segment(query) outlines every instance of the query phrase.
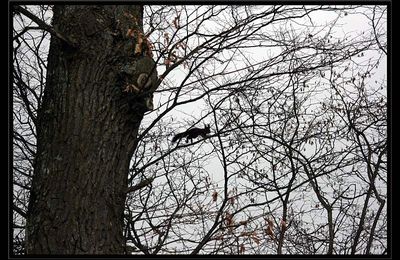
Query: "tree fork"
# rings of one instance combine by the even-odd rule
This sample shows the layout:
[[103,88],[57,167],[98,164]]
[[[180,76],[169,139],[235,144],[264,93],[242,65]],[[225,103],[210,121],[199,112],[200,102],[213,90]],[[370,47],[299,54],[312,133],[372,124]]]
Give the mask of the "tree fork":
[[[125,85],[134,83],[139,73],[143,73],[143,61],[147,64],[146,70],[152,69],[151,80],[157,78],[154,61],[148,57],[134,55],[135,39],[126,35],[127,29],[143,30],[142,22],[143,10],[141,6],[110,6],[55,5],[52,28],[75,43],[72,48],[65,41],[52,34],[48,59],[47,81],[43,100],[38,112],[37,133],[37,148],[31,194],[28,208],[26,237],[28,254],[123,254],[125,242],[123,236],[123,217],[130,160],[136,147],[138,128],[146,109],[141,103],[141,96],[123,91]],[[142,71],[138,70],[140,61]]]

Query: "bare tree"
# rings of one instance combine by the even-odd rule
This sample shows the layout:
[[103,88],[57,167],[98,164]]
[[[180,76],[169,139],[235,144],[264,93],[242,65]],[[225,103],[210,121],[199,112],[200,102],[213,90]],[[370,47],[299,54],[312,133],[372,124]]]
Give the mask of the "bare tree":
[[[151,6],[55,6],[52,24],[49,20],[48,7],[15,6],[13,91],[14,101],[14,253],[23,252],[26,239],[28,253],[113,254],[374,254],[387,253],[387,192],[387,143],[386,78],[380,73],[386,57],[386,6]],[[171,142],[173,135],[206,124],[211,125],[211,133],[189,141]],[[345,26],[352,18],[370,22],[362,29],[347,34]],[[48,61],[42,47],[50,33],[51,39]]]
[[156,89],[157,78],[154,62],[145,50],[148,45],[142,31],[142,8],[138,6],[57,6],[53,8],[53,18],[51,27],[23,7],[15,6],[17,12],[30,18],[41,28],[52,33],[47,65],[46,84],[41,102],[36,111],[35,125],[37,145],[33,165],[34,169],[27,214],[26,233],[26,248],[28,253],[69,254],[87,253],[98,254],[123,253],[124,240],[122,235],[124,203],[126,194],[129,163],[135,148],[138,127],[146,109],[150,109],[146,99]]

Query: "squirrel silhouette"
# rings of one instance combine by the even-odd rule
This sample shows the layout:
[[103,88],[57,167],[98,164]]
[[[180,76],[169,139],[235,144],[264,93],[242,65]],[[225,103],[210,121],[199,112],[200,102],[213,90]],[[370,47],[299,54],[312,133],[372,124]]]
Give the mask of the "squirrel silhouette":
[[193,142],[193,139],[198,137],[199,136],[203,136],[201,137],[206,138],[208,133],[210,133],[210,126],[206,124],[204,128],[192,128],[185,131],[177,134],[173,137],[172,142],[175,142],[182,139],[182,138],[186,137],[186,143],[188,143],[189,139]]

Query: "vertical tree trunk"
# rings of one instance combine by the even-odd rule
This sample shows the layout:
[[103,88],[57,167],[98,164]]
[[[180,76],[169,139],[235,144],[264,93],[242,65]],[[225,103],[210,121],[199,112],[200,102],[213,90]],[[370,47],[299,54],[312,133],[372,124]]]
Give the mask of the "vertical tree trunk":
[[123,218],[129,163],[135,148],[138,127],[145,111],[140,104],[141,100],[137,95],[123,91],[126,85],[134,83],[140,61],[152,66],[155,62],[143,55],[135,55],[134,49],[137,38],[125,35],[128,29],[142,31],[142,8],[138,6],[54,6],[53,27],[74,43],[74,47],[53,36],[51,40],[48,62],[47,81],[43,102],[38,113],[37,138],[37,152],[27,222],[27,254],[122,254],[124,242],[123,235]]

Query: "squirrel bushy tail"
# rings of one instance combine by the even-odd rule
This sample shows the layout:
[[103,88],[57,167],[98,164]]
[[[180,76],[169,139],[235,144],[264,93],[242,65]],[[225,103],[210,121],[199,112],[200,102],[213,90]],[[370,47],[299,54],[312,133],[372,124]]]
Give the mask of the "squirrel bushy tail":
[[186,132],[181,132],[183,133],[179,133],[174,136],[172,140],[172,142],[175,142],[180,139],[184,137]]

